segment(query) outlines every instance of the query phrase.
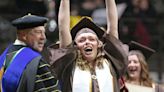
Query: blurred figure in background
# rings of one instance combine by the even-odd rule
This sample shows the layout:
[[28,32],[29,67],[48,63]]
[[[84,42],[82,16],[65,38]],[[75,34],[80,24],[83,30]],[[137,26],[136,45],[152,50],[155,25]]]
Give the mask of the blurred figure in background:
[[[153,47],[152,45],[153,41],[152,36],[153,35],[156,33],[157,33],[156,28],[154,25],[156,22],[156,14],[157,14],[154,7],[152,5],[150,1],[151,0],[126,0],[128,1],[126,10],[125,11],[122,17],[122,25],[120,27],[120,32],[121,38],[124,43],[128,43],[131,40],[137,41],[138,42],[149,47]],[[127,37],[129,38],[126,38]]]
[[22,13],[26,13],[29,12],[36,15],[44,16],[47,12],[48,8],[46,4],[47,1],[48,3],[48,0],[16,0],[16,3],[19,9]]
[[146,61],[155,51],[154,50],[147,47],[136,42],[132,41],[131,42],[129,45],[128,63],[127,70],[127,74],[125,78],[125,80],[126,82],[131,84],[143,86],[153,88],[155,89],[155,92],[162,92],[164,91],[163,87],[158,84],[154,83],[150,77],[149,72],[148,65]]

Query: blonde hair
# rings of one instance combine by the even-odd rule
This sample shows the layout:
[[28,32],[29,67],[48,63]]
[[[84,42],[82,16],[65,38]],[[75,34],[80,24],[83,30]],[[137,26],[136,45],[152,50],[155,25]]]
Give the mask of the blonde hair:
[[[98,68],[102,69],[103,67],[103,62],[105,58],[104,57],[105,53],[104,55],[103,48],[103,46],[101,41],[99,40],[98,39],[99,44],[100,44],[102,45],[98,48],[98,52],[95,60],[95,65],[99,67]],[[78,52],[78,58],[76,60],[76,65],[82,70],[88,70],[94,68],[89,64],[91,63],[87,62],[88,61],[83,59],[81,54],[79,50]]]

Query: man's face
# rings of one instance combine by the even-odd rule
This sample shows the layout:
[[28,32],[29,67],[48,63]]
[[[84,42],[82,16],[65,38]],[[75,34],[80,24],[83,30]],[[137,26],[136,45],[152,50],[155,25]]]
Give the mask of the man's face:
[[45,31],[45,30],[44,26],[37,26],[39,27],[32,28],[30,32],[29,30],[25,35],[25,43],[32,48],[40,52],[42,51],[46,40]]

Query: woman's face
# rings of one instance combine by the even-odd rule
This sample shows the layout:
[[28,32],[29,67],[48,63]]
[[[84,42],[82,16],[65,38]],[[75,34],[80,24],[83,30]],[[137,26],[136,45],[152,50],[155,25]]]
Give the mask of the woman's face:
[[129,55],[128,58],[128,66],[127,71],[130,78],[135,79],[139,79],[140,77],[141,69],[141,65],[137,56],[138,55]]
[[82,33],[77,36],[75,40],[76,43],[78,48],[80,51],[82,55],[82,57],[86,60],[90,62],[91,61],[95,60],[95,59],[97,55],[98,43],[98,39],[96,35],[92,33],[88,33],[90,32],[86,33]]

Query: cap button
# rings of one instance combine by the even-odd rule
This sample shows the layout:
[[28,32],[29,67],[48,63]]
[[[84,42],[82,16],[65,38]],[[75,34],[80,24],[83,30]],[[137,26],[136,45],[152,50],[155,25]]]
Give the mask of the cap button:
[[32,15],[30,14],[32,13],[28,13],[28,16]]

